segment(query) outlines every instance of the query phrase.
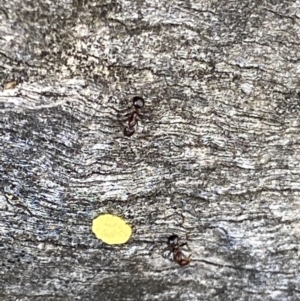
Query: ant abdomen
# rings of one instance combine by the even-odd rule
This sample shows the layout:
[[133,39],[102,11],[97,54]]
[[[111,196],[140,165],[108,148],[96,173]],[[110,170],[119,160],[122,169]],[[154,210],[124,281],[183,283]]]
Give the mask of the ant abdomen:
[[133,135],[135,131],[135,129],[130,127],[127,127],[127,125],[124,129],[123,134],[124,132],[124,136],[129,137]]

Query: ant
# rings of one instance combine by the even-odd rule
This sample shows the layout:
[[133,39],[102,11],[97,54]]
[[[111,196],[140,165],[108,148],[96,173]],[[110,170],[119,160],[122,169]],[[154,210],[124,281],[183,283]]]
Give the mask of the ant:
[[168,258],[171,254],[173,255],[172,257],[173,261],[177,262],[180,266],[184,266],[190,263],[191,259],[191,254],[188,256],[185,255],[182,251],[182,247],[185,246],[189,249],[187,242],[179,242],[181,241],[178,235],[174,234],[170,236],[169,237],[167,243],[168,247],[164,249],[164,252],[169,251],[168,255],[163,257]]
[[134,134],[135,130],[135,127],[138,122],[138,121],[137,117],[140,116],[140,110],[144,105],[144,100],[143,98],[139,96],[136,96],[132,98],[132,99],[134,110],[130,115],[127,120],[129,125],[124,128],[124,136],[130,137],[130,136]]

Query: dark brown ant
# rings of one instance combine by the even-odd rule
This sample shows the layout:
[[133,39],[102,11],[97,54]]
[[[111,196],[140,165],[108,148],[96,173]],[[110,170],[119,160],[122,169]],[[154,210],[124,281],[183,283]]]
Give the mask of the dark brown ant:
[[172,257],[173,261],[177,262],[180,266],[184,266],[190,263],[191,259],[191,254],[188,256],[185,255],[182,251],[182,247],[186,246],[189,249],[187,242],[181,242],[180,238],[176,234],[172,234],[168,239],[167,243],[168,247],[164,249],[164,252],[169,251],[168,255],[163,257],[168,258],[169,258],[172,253]]
[[134,110],[129,116],[127,119],[128,123],[128,126],[125,127],[123,132],[125,137],[126,136],[129,137],[133,135],[135,131],[135,126],[137,125],[138,121],[138,116],[140,116],[140,110],[144,105],[144,100],[143,98],[139,96],[136,96],[132,98],[132,102],[133,104]]

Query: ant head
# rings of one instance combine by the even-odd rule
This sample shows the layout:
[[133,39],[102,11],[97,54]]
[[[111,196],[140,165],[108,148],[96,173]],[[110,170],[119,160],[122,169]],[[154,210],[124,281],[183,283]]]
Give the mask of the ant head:
[[179,239],[178,235],[174,234],[170,236],[169,236],[167,244],[170,246],[174,246],[178,244]]
[[144,99],[142,97],[136,96],[132,98],[133,106],[137,109],[139,109],[143,107],[144,105]]

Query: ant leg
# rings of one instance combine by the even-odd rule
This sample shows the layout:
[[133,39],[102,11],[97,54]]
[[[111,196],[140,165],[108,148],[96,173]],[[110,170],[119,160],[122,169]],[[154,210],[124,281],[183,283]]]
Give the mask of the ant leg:
[[187,241],[189,240],[189,233],[186,233],[186,237],[184,242],[180,245],[181,247],[185,246],[186,247],[188,251],[192,251],[191,250],[189,246]]
[[[192,251],[188,244],[186,243],[182,244],[181,243],[180,247],[182,251],[187,252],[191,252]],[[184,247],[186,248],[181,248]]]

